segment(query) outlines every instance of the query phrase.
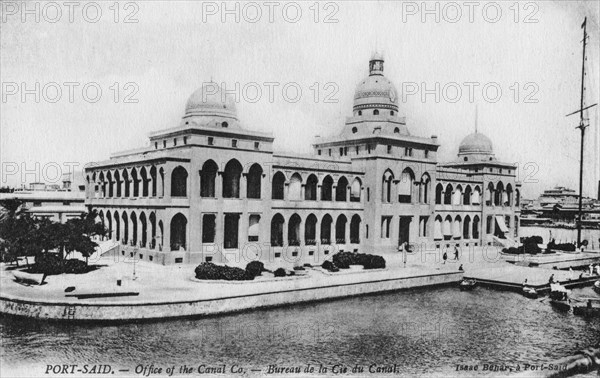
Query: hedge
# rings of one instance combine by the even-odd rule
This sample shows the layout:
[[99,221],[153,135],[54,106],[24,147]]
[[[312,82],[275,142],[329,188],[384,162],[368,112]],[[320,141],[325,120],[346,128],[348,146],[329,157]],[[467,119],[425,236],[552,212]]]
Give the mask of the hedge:
[[333,255],[332,260],[334,265],[341,269],[348,269],[350,265],[362,265],[364,269],[380,269],[385,268],[386,264],[385,260],[382,256],[376,255],[367,254],[351,252],[340,252]]
[[87,262],[77,259],[71,259],[63,260],[58,254],[50,253],[42,253],[36,256],[35,263],[27,271],[31,273],[43,273],[47,275],[56,275],[65,273],[70,274],[80,274],[87,273],[95,268],[88,266]]
[[556,244],[554,240],[554,238],[549,244],[548,242],[547,248],[551,250],[555,250],[568,251],[572,252],[576,250],[576,248],[575,244],[570,243],[566,243]]
[[208,262],[204,262],[197,266],[195,270],[195,275],[197,279],[208,280],[223,280],[234,281],[253,280],[254,276],[250,274],[245,270],[240,268],[225,266],[221,266]]
[[253,277],[253,278],[261,275],[262,271],[264,271],[265,270],[264,265],[262,262],[258,261],[253,261],[249,263],[248,263],[245,269],[249,276]]

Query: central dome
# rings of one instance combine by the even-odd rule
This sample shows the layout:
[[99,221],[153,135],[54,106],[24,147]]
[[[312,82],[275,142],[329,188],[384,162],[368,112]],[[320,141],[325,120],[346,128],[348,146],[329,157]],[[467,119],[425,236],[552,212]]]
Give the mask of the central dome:
[[475,132],[465,137],[461,142],[459,146],[459,154],[493,154],[493,149],[491,140],[483,134]]
[[210,83],[205,83],[190,96],[186,104],[184,118],[194,116],[217,116],[231,118],[237,120],[237,116],[235,102],[217,83],[209,82]]
[[369,63],[369,76],[360,82],[356,88],[354,96],[354,100],[353,111],[361,111],[365,109],[388,109],[398,111],[398,93],[392,82],[383,75],[383,67],[384,59],[378,54],[374,54]]

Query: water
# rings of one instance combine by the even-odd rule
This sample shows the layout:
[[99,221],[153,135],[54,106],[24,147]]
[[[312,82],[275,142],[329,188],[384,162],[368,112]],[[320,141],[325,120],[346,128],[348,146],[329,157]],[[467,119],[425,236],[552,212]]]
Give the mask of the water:
[[[543,237],[545,243],[549,242],[550,232],[551,232],[553,238],[555,238],[557,243],[568,243],[577,241],[577,229],[558,228],[536,227],[523,226],[519,228],[519,237],[539,235]],[[587,249],[600,249],[600,230],[596,229],[582,229],[582,240],[588,240],[589,244]]]
[[[588,319],[558,312],[546,301],[526,299],[519,294],[479,288],[471,292],[461,292],[455,287],[442,287],[360,297],[193,320],[176,320],[137,324],[107,325],[68,325],[11,318],[3,318],[0,323],[2,369],[10,371],[18,366],[27,366],[34,369],[28,375],[43,375],[45,365],[62,363],[77,364],[111,363],[114,369],[129,369],[132,376],[137,365],[151,363],[162,367],[186,365],[196,368],[200,365],[238,364],[245,369],[260,369],[265,373],[269,365],[290,366],[322,365],[331,369],[333,365],[340,364],[351,368],[357,365],[398,364],[402,374],[456,375],[456,364],[501,364],[548,363],[600,342],[600,319]],[[589,287],[573,291],[584,296],[597,296]]]

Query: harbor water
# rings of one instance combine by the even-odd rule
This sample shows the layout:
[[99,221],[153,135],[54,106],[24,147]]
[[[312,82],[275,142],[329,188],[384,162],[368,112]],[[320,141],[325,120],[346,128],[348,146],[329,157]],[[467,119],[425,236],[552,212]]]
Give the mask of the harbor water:
[[[247,312],[219,317],[111,325],[71,325],[5,317],[0,321],[2,377],[17,374],[32,376],[44,375],[48,364],[110,364],[113,371],[130,376],[142,376],[135,372],[150,364],[164,368],[186,365],[197,373],[200,366],[226,367],[228,375],[233,367],[251,375],[267,374],[278,367],[312,366],[316,368],[327,368],[327,374],[345,367],[350,374],[355,366],[364,366],[363,376],[376,367],[395,366],[397,376],[421,374],[444,376],[459,374],[459,366],[479,366],[478,374],[499,375],[504,371],[482,371],[484,364],[497,367],[530,364],[546,364],[598,343],[600,339],[600,319],[580,317],[557,311],[545,300],[530,300],[517,293],[496,291],[480,287],[463,293],[454,286],[419,289]],[[597,296],[590,288],[574,289],[576,295]]]

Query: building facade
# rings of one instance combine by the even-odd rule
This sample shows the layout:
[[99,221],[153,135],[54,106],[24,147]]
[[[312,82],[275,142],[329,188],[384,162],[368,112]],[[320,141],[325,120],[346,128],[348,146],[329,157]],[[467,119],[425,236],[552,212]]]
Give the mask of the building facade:
[[397,89],[383,74],[384,59],[376,53],[369,62],[369,75],[356,87],[352,116],[347,118],[341,133],[337,137],[315,139],[311,156],[273,153],[273,135],[246,130],[237,116],[235,102],[214,83],[207,83],[189,97],[180,126],[150,134],[150,147],[113,154],[109,160],[89,164],[86,168],[86,205],[96,210],[109,231],[108,237],[122,244],[121,253],[161,264],[215,262],[234,264],[256,259],[275,262],[319,263],[339,251],[357,251],[377,254],[392,253],[408,245],[419,248],[435,249],[455,245],[466,246],[504,244],[517,233],[519,214],[519,189],[514,166],[496,160],[490,139],[475,131],[461,142],[457,161],[440,164],[437,160],[438,141],[436,136],[426,137],[412,135],[404,117],[399,114]]

